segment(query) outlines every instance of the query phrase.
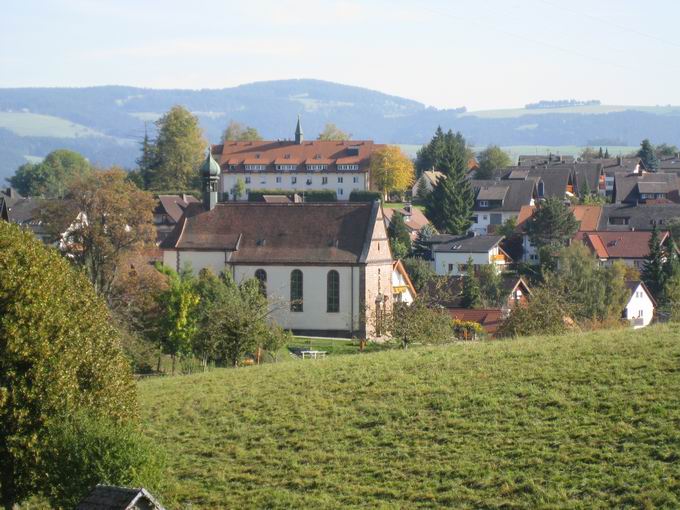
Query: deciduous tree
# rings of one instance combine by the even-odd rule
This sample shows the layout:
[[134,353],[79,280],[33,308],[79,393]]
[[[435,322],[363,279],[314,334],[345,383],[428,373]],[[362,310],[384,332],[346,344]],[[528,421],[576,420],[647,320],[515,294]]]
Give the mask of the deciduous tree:
[[375,152],[371,157],[370,166],[370,175],[373,188],[381,192],[384,198],[388,198],[389,193],[394,192],[402,192],[412,185],[414,177],[412,161],[396,146],[387,146]]
[[42,208],[41,216],[53,238],[59,242],[61,250],[75,263],[84,269],[96,291],[109,299],[112,283],[117,273],[121,258],[152,243],[155,236],[152,223],[154,202],[152,195],[139,189],[126,179],[126,173],[120,169],[113,168],[105,171],[97,171],[73,183],[67,191],[65,201],[49,202]]
[[223,141],[261,141],[262,138],[257,129],[237,122],[232,120],[223,133],[222,138]]
[[479,164],[479,166],[475,174],[476,179],[491,179],[494,170],[503,168],[508,166],[512,163],[509,155],[496,145],[489,145],[487,148],[480,152],[477,159]]
[[431,280],[435,278],[436,276],[431,264],[427,261],[421,258],[405,258],[402,262],[417,292],[421,292]]
[[0,221],[0,367],[0,506],[8,509],[50,483],[40,466],[44,459],[49,425],[60,421],[80,410],[86,410],[120,423],[134,420],[136,413],[136,391],[129,364],[119,347],[120,336],[113,326],[109,312],[103,300],[95,294],[89,281],[54,250],[47,247],[29,232],[25,232],[14,225]]
[[67,190],[73,181],[89,175],[92,171],[91,165],[83,156],[76,152],[63,149],[59,149],[48,154],[42,162],[36,164],[28,163],[21,166],[14,175],[8,179],[10,184],[22,195],[49,198],[63,198]]
[[340,129],[333,123],[327,123],[324,128],[320,133],[317,138],[317,140],[334,141],[341,141],[348,140],[352,137],[350,134]]

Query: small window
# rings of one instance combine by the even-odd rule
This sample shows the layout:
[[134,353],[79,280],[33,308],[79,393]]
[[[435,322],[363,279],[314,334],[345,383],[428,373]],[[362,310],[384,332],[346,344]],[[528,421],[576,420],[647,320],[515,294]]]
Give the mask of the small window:
[[489,206],[489,202],[486,200],[479,200],[479,207],[481,208],[485,208]]
[[245,182],[246,184],[250,184],[251,182],[251,178],[250,176],[246,176],[245,178]]
[[338,183],[343,183],[343,177],[338,177],[337,180]]
[[267,296],[267,272],[263,269],[259,269],[255,271],[255,277],[258,281],[260,289],[261,294],[265,297]]
[[453,272],[454,268],[454,264],[448,264],[448,273]]
[[337,194],[342,196],[344,192],[342,188],[338,188],[337,193]]
[[282,181],[282,177],[278,176],[276,178],[276,183],[281,183]]
[[322,184],[324,185],[328,183],[328,178],[324,176],[323,178],[322,176]]
[[297,177],[293,176],[291,179],[291,183],[294,184],[298,183],[297,182]]
[[354,177],[353,178],[353,183],[358,183],[358,177],[356,176]]
[[327,313],[335,313],[339,312],[340,285],[339,272],[332,270],[327,273]]
[[298,269],[296,269],[291,272],[290,281],[290,308],[292,312],[303,312],[303,273]]

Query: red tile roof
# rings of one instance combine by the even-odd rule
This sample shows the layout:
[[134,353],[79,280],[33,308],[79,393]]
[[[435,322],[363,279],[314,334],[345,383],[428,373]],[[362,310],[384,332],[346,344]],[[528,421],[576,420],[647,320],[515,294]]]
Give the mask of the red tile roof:
[[[599,258],[604,259],[618,258],[641,259],[646,257],[649,252],[648,244],[652,233],[649,231],[599,231],[597,232],[580,232],[573,238],[585,243]],[[669,235],[668,232],[660,232],[660,241],[663,243]]]
[[480,324],[489,335],[493,335],[498,329],[503,321],[503,311],[499,309],[478,309],[456,308],[449,308],[447,310],[452,318],[458,320],[476,322]]
[[[212,146],[212,152],[222,168],[223,172],[236,171],[246,171],[238,166],[249,164],[264,164],[270,167],[267,171],[275,171],[275,165],[329,164],[328,171],[336,171],[336,164],[359,164],[359,171],[367,171],[371,155],[376,151],[384,147],[369,140],[359,140],[355,141],[305,141],[300,144],[290,141],[266,141],[232,142]],[[229,165],[237,165],[236,170],[230,170]]]
[[[576,220],[580,222],[579,229],[581,231],[590,231],[597,230],[601,215],[603,210],[602,206],[579,205],[570,206]],[[527,205],[521,207],[517,220],[518,229],[523,230],[523,224],[531,218],[536,208],[537,207]]]

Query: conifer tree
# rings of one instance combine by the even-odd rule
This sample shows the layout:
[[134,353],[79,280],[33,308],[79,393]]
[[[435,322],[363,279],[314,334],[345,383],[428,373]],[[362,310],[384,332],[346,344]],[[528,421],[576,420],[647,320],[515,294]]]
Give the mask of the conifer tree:
[[431,250],[428,242],[432,236],[437,233],[431,225],[427,224],[419,230],[412,247],[412,255],[415,257],[427,260],[431,260]]
[[655,171],[658,169],[659,163],[658,159],[655,153],[654,147],[648,139],[644,139],[641,143],[641,147],[637,154],[638,157],[640,157],[644,165],[647,169],[651,171]]
[[602,159],[604,156],[602,147],[600,147],[598,153],[598,159]]
[[411,243],[409,231],[405,224],[403,216],[400,212],[394,210],[388,229],[388,235],[390,242],[390,247],[394,258],[399,259],[403,258],[408,255],[411,248]]
[[474,270],[474,263],[472,258],[469,258],[467,262],[466,274],[463,280],[463,284],[461,305],[465,308],[475,308],[480,306],[482,301],[481,294],[480,285]]
[[445,144],[443,152],[440,171],[444,174],[438,181],[426,204],[426,214],[435,227],[440,231],[455,234],[465,234],[471,225],[472,208],[474,203],[474,196],[469,181],[466,177],[468,158],[468,153],[464,139],[460,133],[453,134],[450,130],[445,136]]
[[610,158],[610,154],[609,153],[608,148],[605,149],[604,157],[605,159],[609,159]]
[[656,299],[660,299],[663,293],[665,276],[665,255],[660,241],[658,229],[655,224],[649,242],[649,251],[641,271],[641,277]]
[[138,168],[138,172],[142,179],[144,189],[148,189],[152,175],[152,171],[156,163],[157,154],[155,144],[152,143],[150,139],[145,124],[145,131],[143,140],[141,143],[141,150],[142,152],[140,156],[136,161]]

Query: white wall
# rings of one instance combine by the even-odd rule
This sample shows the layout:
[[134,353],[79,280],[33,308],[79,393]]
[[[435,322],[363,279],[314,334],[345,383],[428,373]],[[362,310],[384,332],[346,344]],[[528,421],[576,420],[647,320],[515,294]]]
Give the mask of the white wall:
[[[497,245],[487,253],[473,253],[451,252],[434,252],[434,269],[437,275],[443,276],[446,275],[454,275],[465,274],[465,271],[458,271],[458,265],[468,263],[468,259],[472,258],[474,265],[486,265],[492,263],[492,255],[499,255],[499,249]],[[505,263],[496,263],[496,267],[502,268]],[[449,264],[453,264],[453,268],[449,271]]]
[[[234,199],[230,192],[240,177],[244,181],[246,189],[255,190],[280,190],[300,193],[307,190],[331,190],[336,192],[339,200],[348,200],[351,192],[355,190],[368,190],[368,174],[364,172],[349,171],[335,172],[302,172],[281,171],[277,172],[231,172],[222,174],[220,187],[221,193],[229,193],[229,198]],[[296,183],[291,182],[293,177],[297,179]],[[323,178],[327,178],[327,183],[323,184]],[[248,196],[243,196],[240,200],[246,200]],[[307,179],[311,179],[311,184],[307,184]],[[245,182],[246,178],[250,179],[250,183]],[[338,182],[338,178],[342,179],[342,183]],[[282,182],[277,182],[278,177]]]
[[[490,210],[487,211],[483,210],[476,211],[473,212],[477,219],[472,225],[470,229],[476,235],[484,235],[488,234],[488,227],[490,224],[490,219],[492,213],[501,215],[501,224],[495,226],[497,227],[501,225],[511,218],[517,219],[519,212],[502,212]],[[533,205],[533,201],[530,205]]]
[[639,284],[628,303],[625,310],[625,318],[629,320],[636,318],[642,318],[642,324],[632,326],[635,328],[643,327],[649,325],[653,318],[654,312],[654,306],[652,301],[642,286]]
[[[272,307],[272,319],[286,329],[313,330],[331,330],[356,331],[359,327],[360,312],[359,307],[359,267],[335,266],[249,266],[235,265],[233,271],[235,281],[240,282],[253,277],[257,269],[264,269],[267,274],[267,295]],[[296,268],[303,272],[303,312],[294,312],[290,310],[290,274]],[[340,303],[339,312],[327,313],[327,275],[330,270],[338,271],[340,279]]]

